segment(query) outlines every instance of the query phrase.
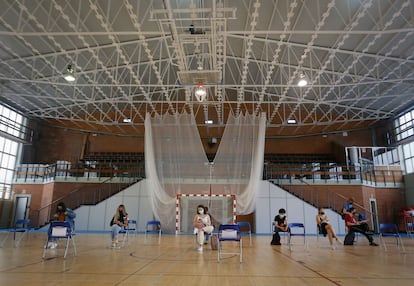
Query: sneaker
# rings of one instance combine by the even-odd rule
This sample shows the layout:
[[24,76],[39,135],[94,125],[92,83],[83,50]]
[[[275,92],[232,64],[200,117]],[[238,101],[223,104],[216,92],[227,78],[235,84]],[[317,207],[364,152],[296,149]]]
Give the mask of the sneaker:
[[331,249],[334,250],[337,248],[333,245],[331,245]]
[[203,247],[199,246],[201,247],[198,247],[197,251],[199,252],[203,252]]
[[336,237],[336,242],[342,245],[343,243],[343,241]]
[[58,244],[56,242],[52,242],[50,248],[52,249],[56,249]]
[[378,246],[378,244],[372,241],[371,243],[370,241],[370,246]]

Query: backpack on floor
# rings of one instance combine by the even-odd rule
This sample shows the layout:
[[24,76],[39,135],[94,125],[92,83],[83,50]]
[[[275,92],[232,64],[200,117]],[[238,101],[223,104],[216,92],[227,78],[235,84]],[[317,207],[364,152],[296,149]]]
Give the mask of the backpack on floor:
[[353,232],[349,232],[345,237],[344,241],[344,245],[353,245],[355,237],[355,233]]
[[211,249],[213,250],[217,250],[218,248],[218,236],[216,234],[212,234],[214,235],[211,235],[210,239],[211,245]]

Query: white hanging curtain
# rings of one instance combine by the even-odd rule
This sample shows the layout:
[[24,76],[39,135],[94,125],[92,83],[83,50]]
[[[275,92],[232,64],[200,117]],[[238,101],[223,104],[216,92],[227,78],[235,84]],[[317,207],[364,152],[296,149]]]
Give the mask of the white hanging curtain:
[[255,209],[255,200],[257,187],[262,177],[264,154],[265,128],[266,118],[264,113],[260,116],[251,115],[247,114],[236,117],[232,114],[229,115],[223,135],[214,160],[213,177],[219,183],[211,185],[213,194],[235,194],[237,201],[237,214],[247,214],[252,213]]
[[256,190],[262,174],[264,151],[265,125],[265,115],[257,116],[248,114],[239,116],[229,115],[228,121],[216,155],[213,163],[209,163],[200,138],[193,114],[184,113],[177,115],[151,116],[147,114],[145,122],[145,163],[147,186],[151,191],[151,199],[154,216],[161,221],[164,231],[175,231],[175,200],[177,194],[235,194],[237,199],[237,214],[247,214],[254,211]]

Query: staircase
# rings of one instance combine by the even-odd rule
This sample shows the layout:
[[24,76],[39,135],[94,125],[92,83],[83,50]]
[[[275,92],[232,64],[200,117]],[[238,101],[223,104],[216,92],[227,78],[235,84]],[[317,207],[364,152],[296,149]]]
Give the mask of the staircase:
[[32,227],[39,228],[48,223],[52,217],[59,203],[62,202],[69,208],[73,210],[83,205],[95,205],[104,200],[118,193],[141,180],[143,178],[130,178],[121,182],[114,180],[114,178],[109,178],[98,185],[92,185],[88,184],[75,189],[69,193],[53,201],[49,204],[39,209],[31,210],[30,214],[30,218],[32,222]]

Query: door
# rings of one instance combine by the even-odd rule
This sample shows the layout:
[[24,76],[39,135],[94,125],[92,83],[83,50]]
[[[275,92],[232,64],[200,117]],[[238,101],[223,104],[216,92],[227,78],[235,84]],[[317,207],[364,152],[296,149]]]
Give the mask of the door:
[[13,216],[13,223],[19,219],[28,219],[29,217],[30,203],[31,199],[31,195],[25,194],[17,194],[15,197],[14,207]]
[[370,204],[371,220],[373,229],[375,233],[378,233],[379,231],[378,212],[377,214],[377,203],[375,198],[370,198]]

